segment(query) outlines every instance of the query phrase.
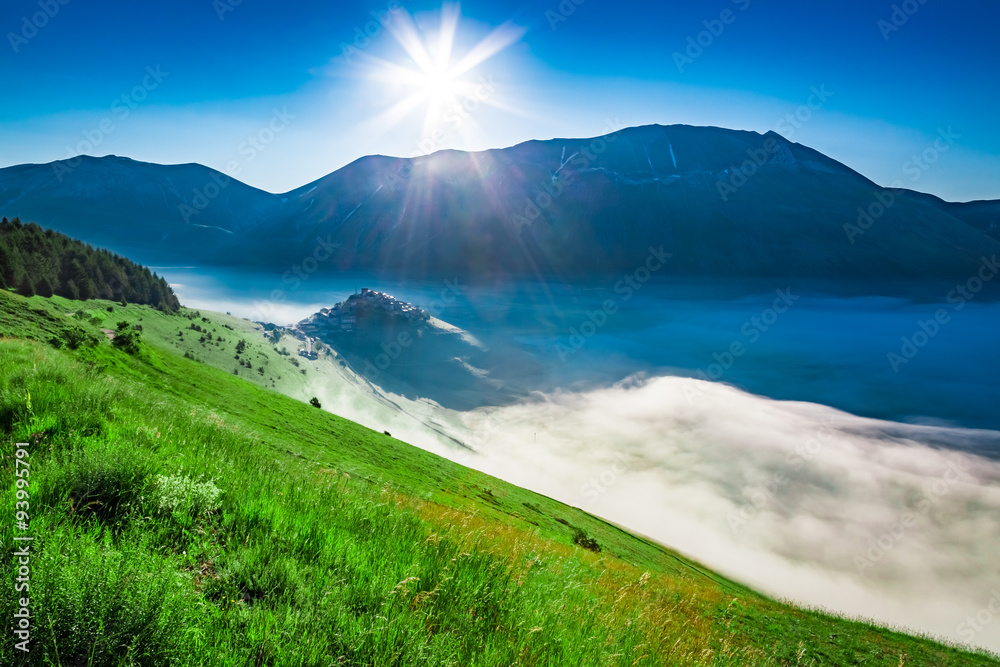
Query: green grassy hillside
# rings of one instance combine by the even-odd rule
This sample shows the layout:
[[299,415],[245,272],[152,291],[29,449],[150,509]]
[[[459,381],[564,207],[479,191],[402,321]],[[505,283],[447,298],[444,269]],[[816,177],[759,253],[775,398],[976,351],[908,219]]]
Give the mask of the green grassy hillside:
[[[183,310],[172,316],[144,306],[22,297],[0,290],[0,426],[4,432],[2,505],[13,517],[20,490],[31,521],[26,531],[5,520],[0,530],[5,546],[30,535],[30,654],[17,649],[13,628],[0,638],[0,665],[648,665],[997,665],[996,659],[877,627],[781,604],[718,575],[689,559],[559,502],[489,477],[282,394],[317,366],[280,353],[253,324],[227,316]],[[108,342],[121,321],[142,340],[132,355]],[[14,620],[21,596],[11,584],[0,595],[0,614]],[[8,583],[23,575],[10,555],[0,565]]]

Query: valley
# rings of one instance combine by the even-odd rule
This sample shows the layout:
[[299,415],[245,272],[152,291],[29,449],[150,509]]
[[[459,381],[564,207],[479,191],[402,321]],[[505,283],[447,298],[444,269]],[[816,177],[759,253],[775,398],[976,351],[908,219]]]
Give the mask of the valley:
[[[180,313],[117,301],[8,296],[0,337],[63,344],[65,318],[96,331],[68,336],[81,363],[169,396],[234,418],[271,442],[288,419],[303,422],[278,438],[279,455],[369,481],[395,478],[392,488],[424,516],[434,515],[495,532],[519,529],[587,553],[605,553],[608,540],[642,544],[723,586],[768,600],[784,600],[829,624],[859,618],[878,635],[885,626],[980,650],[1000,650],[1000,629],[968,624],[988,603],[1000,533],[995,517],[1000,509],[1000,381],[988,370],[1000,364],[993,334],[1000,319],[992,202],[955,206],[918,193],[881,189],[811,150],[752,133],[656,126],[627,130],[570,172],[573,154],[560,139],[479,154],[444,153],[410,162],[368,158],[285,197],[226,183],[228,219],[211,220],[211,203],[198,209],[200,223],[177,226],[168,209],[185,198],[173,179],[194,183],[206,171],[197,165],[166,167],[110,158],[83,160],[59,191],[36,166],[0,170],[0,192],[15,211],[36,210],[92,241],[158,261],[147,280],[176,292]],[[502,219],[476,220],[476,231],[452,233],[471,190],[503,183],[516,163],[519,176],[552,168],[564,182],[542,188],[554,202],[543,207],[535,196],[512,229]],[[759,178],[709,204],[722,165],[765,142]],[[195,599],[206,580],[227,581],[214,564],[228,558],[206,542],[195,567]],[[769,664],[756,639],[737,651],[712,648],[717,664]],[[863,200],[867,188],[885,210],[855,230],[847,207]],[[232,589],[245,616],[263,590],[233,572]],[[388,222],[388,210],[408,211],[401,197],[417,197],[438,213]],[[799,209],[782,189],[795,180],[824,182]],[[486,481],[479,485],[427,482],[428,465]],[[853,646],[824,660],[898,660]],[[538,521],[540,497],[577,517]],[[320,414],[341,420],[331,441],[311,428]],[[131,234],[126,219],[136,214],[161,241]],[[84,215],[66,216],[84,192],[101,229]],[[110,353],[100,342],[112,338],[143,341]],[[626,235],[600,216],[633,216]],[[400,168],[388,193],[377,179]],[[736,221],[722,209],[741,196]],[[646,215],[679,224],[635,222]],[[470,160],[483,182],[470,184]],[[451,654],[482,650],[461,643]],[[509,507],[504,497],[532,498]],[[344,437],[362,449],[346,453]],[[804,216],[819,222],[803,232]],[[647,166],[634,162],[641,147]]]
[[[87,655],[109,660],[124,651],[152,662],[228,663],[242,656],[315,662],[338,656],[351,660],[471,656],[492,660],[596,660],[648,656],[684,662],[711,656],[715,664],[788,664],[805,654],[836,664],[849,661],[894,665],[904,656],[915,664],[994,665],[992,658],[818,612],[793,609],[711,572],[697,562],[562,503],[464,467],[247,381],[277,371],[263,327],[227,316],[184,309],[174,316],[143,306],[89,302],[83,327],[97,328],[111,317],[141,324],[145,347],[133,357],[100,341],[73,353],[34,341],[77,304],[55,297],[26,299],[0,291],[0,415],[14,438],[32,442],[31,461],[37,468],[32,530],[47,537],[33,561],[33,600],[55,621],[35,650],[57,645],[62,656]],[[225,346],[266,371],[242,378],[190,357]],[[91,504],[68,516],[61,500],[65,488]],[[106,640],[102,630],[112,624],[133,640],[124,648]],[[167,482],[201,490],[179,498],[164,495]],[[97,606],[90,602],[106,586],[120,591],[114,601]],[[67,620],[85,609],[92,620],[72,627]],[[0,644],[4,660],[15,660],[11,642]],[[593,646],[584,638],[596,632],[609,639]],[[139,505],[105,505],[113,497]],[[322,629],[330,624],[342,629],[334,636]],[[379,623],[393,632],[372,634]],[[132,582],[145,571],[143,588]]]
[[1,667],[997,667],[1000,663],[1000,176],[998,5],[976,1],[592,3],[580,0],[425,2],[272,2],[78,3],[65,0],[7,0],[0,11],[10,49],[0,49],[0,70],[12,95],[0,114],[0,538]]
[[[401,345],[397,355],[378,375],[364,372],[400,333],[377,326],[365,348],[332,337],[314,361],[296,355],[304,343],[287,333],[273,346],[275,331],[239,318],[222,318],[248,341],[246,358],[265,373],[238,371],[264,387],[277,372],[276,389],[304,402],[315,395],[324,408],[454,461],[584,509],[681,550],[717,570],[781,597],[855,616],[874,612],[901,625],[959,639],[960,620],[976,609],[994,563],[980,545],[1000,545],[1000,532],[969,533],[968,525],[989,525],[998,503],[1000,437],[995,430],[974,429],[961,415],[989,415],[995,380],[981,371],[993,352],[987,324],[998,316],[993,304],[967,304],[901,375],[894,373],[887,357],[895,340],[937,305],[901,303],[893,299],[839,299],[800,292],[775,323],[767,312],[782,301],[775,293],[731,299],[681,299],[652,283],[616,311],[599,330],[564,360],[555,345],[572,347],[571,334],[614,290],[564,291],[562,301],[526,289],[462,296],[437,312],[470,333],[441,344],[440,357],[483,353],[462,338],[488,346],[494,341],[517,340],[516,355],[530,357],[539,369],[525,397],[492,399],[468,388],[469,372],[460,364],[421,382],[422,348]],[[899,506],[921,507],[927,510],[885,554],[869,547],[901,513]],[[163,342],[226,371],[233,364],[228,353],[213,357],[164,330]],[[436,386],[472,396],[477,405],[457,408],[429,399]],[[944,543],[951,544],[941,571],[920,564],[918,554]],[[950,404],[963,357],[969,396]],[[954,464],[964,473],[939,495],[922,490],[940,484]],[[873,384],[872,366],[882,363],[888,391]],[[734,339],[746,346],[745,354],[726,359]],[[546,326],[540,314],[560,316],[561,327]],[[438,286],[426,286],[423,304],[440,295]],[[736,388],[741,378],[752,378],[751,393]],[[791,351],[803,375],[789,374]],[[846,412],[825,406],[851,401]],[[947,363],[947,381],[933,382]],[[670,374],[641,372],[650,368],[670,369]],[[981,634],[978,641],[996,642],[991,634]]]

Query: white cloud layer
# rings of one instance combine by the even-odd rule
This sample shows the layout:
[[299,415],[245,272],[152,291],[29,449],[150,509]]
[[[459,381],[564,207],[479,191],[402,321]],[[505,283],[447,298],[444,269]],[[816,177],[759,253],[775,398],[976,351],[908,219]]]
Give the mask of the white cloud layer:
[[[538,395],[532,403],[460,414],[410,405],[475,447],[478,455],[449,451],[450,458],[585,509],[669,545],[738,580],[778,597],[1000,651],[1000,592],[1000,534],[1000,463],[984,454],[1000,455],[1000,432],[908,425],[856,417],[818,404],[768,400],[725,385],[674,377],[632,378],[614,386],[590,392]],[[417,427],[402,437],[440,453],[443,449]]]

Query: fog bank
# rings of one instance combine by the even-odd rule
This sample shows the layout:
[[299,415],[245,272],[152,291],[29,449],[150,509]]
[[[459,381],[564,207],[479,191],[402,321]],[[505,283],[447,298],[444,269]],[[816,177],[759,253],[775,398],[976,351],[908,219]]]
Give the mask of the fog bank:
[[[1000,576],[1000,464],[979,454],[1000,452],[1000,432],[899,424],[856,417],[821,405],[765,399],[725,385],[675,377],[635,378],[611,387],[583,393],[537,394],[532,402],[504,408],[438,416],[440,423],[461,421],[459,435],[479,452],[475,456],[452,450],[450,458],[592,512],[669,545],[738,580],[776,596],[1000,651],[1000,614],[989,610]],[[424,436],[423,445],[441,451]]]

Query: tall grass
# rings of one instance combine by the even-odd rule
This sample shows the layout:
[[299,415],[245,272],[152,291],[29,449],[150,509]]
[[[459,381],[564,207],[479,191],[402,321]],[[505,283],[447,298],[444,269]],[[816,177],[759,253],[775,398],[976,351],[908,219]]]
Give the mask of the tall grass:
[[[6,442],[0,508],[14,508],[12,443],[30,442],[32,652],[18,652],[12,632],[0,636],[0,665],[462,665],[599,665],[992,664],[989,659],[863,625],[792,609],[756,595],[736,597],[710,577],[657,571],[552,539],[470,508],[459,509],[421,499],[399,487],[349,476],[267,447],[260,432],[214,408],[160,390],[153,384],[100,371],[40,344],[0,340],[0,421]],[[0,588],[0,614],[11,620],[19,597],[10,585]],[[4,556],[0,569],[8,583],[15,577],[13,559]],[[1,536],[8,545],[13,531],[5,520]],[[845,637],[835,646],[824,639],[832,632]]]

